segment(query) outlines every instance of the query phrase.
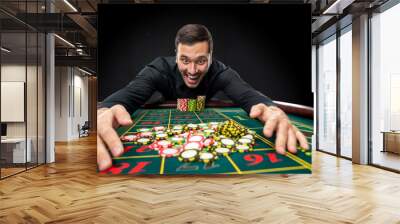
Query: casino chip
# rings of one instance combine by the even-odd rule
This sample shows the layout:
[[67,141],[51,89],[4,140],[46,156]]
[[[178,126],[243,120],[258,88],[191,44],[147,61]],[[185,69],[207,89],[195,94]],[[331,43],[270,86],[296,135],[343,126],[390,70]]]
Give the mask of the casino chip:
[[152,130],[157,131],[164,131],[165,129],[165,127],[163,126],[157,126],[152,128],[154,129]]
[[221,140],[221,146],[225,148],[232,149],[234,147],[235,143],[232,139],[226,138],[222,139]]
[[209,122],[209,126],[214,126],[219,125],[219,122]]
[[219,127],[219,124],[221,123],[217,122],[209,122],[209,128],[215,130],[213,131],[217,131]]
[[243,138],[243,137],[239,139],[238,142],[239,144],[248,145],[253,145],[254,141],[248,138]]
[[172,143],[176,145],[177,144],[179,144],[180,145],[184,143],[184,138],[182,137],[175,136],[171,138]]
[[172,145],[172,143],[170,141],[166,140],[160,140],[162,141],[158,141],[157,143],[160,147],[165,148],[173,146]]
[[185,98],[181,99],[183,98],[179,98],[178,100],[177,98],[177,110],[184,112],[188,111],[188,105],[189,99]]
[[202,142],[204,140],[204,136],[200,135],[189,135],[188,138],[188,142]]
[[157,150],[160,156],[167,158],[177,156],[180,162],[191,162],[198,161],[209,164],[216,160],[219,155],[226,156],[237,151],[241,153],[252,151],[255,141],[255,132],[245,128],[232,120],[228,120],[224,122],[213,122],[196,124],[192,123],[185,125],[175,125],[168,129],[163,126],[158,126],[151,128],[143,128],[137,129],[137,134],[128,134],[120,138],[125,142],[133,142],[134,144],[147,145],[150,149]]
[[147,147],[154,150],[159,150],[160,148],[160,147],[157,142],[154,142],[152,143]]
[[198,96],[196,102],[197,100],[196,105],[196,110],[199,111],[203,111],[205,107],[206,100],[206,96]]
[[141,128],[136,130],[138,131],[136,132],[149,132],[152,130],[149,128]]
[[198,151],[196,150],[185,150],[180,153],[179,158],[178,156],[179,161],[184,162],[191,162],[196,161],[198,155]]
[[156,139],[159,140],[163,140],[167,139],[168,135],[165,133],[158,133],[160,134],[156,134]]
[[173,134],[172,129],[166,129],[165,132],[168,136],[172,136]]
[[219,147],[215,149],[215,153],[217,153],[217,155],[221,155],[226,156],[230,153],[230,150],[227,148],[221,147]]
[[255,137],[251,134],[247,134],[241,137],[244,138],[245,138],[253,140],[254,138]]
[[190,142],[183,145],[183,147],[184,150],[195,150],[199,151],[203,148],[202,147],[201,143],[197,142]]
[[153,136],[153,132],[148,131],[146,132],[141,132],[140,135],[141,138],[152,138]]
[[239,153],[243,153],[249,151],[250,149],[251,148],[247,145],[238,145],[237,144],[236,149]]
[[177,129],[182,130],[183,128],[183,126],[181,125],[174,125],[173,128],[173,130],[179,130]]
[[207,137],[212,136],[215,132],[213,129],[205,129],[203,130],[205,137]]
[[188,111],[193,112],[197,110],[197,100],[195,99],[189,99],[188,106]]
[[145,145],[149,144],[151,140],[148,138],[140,138],[136,141],[140,144]]
[[200,161],[201,161],[208,164],[209,163],[210,163],[217,159],[218,157],[213,154],[209,152],[201,152],[200,151],[199,156]]
[[213,138],[218,141],[219,141],[223,139],[226,139],[227,137],[223,135],[217,135]]
[[126,136],[122,136],[121,139],[122,141],[127,142],[133,142],[137,141],[138,137],[135,135],[124,135]]
[[254,135],[257,133],[255,131],[248,129],[247,132],[247,134],[255,136]]
[[214,142],[214,139],[210,138],[208,138],[203,141],[203,146],[208,148],[213,146]]
[[235,138],[240,137],[246,134],[247,133],[247,129],[236,123],[232,120],[228,120],[228,121],[223,122],[218,129],[220,134],[224,135],[230,138]]
[[204,123],[199,123],[198,125],[201,130],[206,129],[208,128],[208,124]]
[[193,124],[191,123],[187,125],[186,128],[188,130],[195,130],[199,127],[198,126],[197,124]]
[[183,133],[183,129],[172,129],[172,131],[171,131],[173,135],[178,135]]
[[185,139],[191,134],[189,132],[185,132],[181,134],[178,136],[185,138]]
[[177,156],[179,155],[181,151],[177,148],[163,148],[159,150],[159,155],[165,157],[172,157]]

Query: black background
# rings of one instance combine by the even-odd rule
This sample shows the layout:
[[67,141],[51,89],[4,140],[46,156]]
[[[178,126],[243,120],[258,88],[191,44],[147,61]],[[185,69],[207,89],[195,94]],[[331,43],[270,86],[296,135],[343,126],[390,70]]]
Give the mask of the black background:
[[309,5],[232,4],[228,5],[208,4],[194,5],[148,4],[120,5],[100,4],[98,13],[98,69],[99,101],[128,84],[143,67],[158,56],[171,56],[175,54],[174,40],[177,30],[182,26],[189,23],[200,23],[209,28],[214,40],[214,58],[235,69],[241,77],[256,89],[275,100],[312,106],[313,100],[311,89],[311,9]]

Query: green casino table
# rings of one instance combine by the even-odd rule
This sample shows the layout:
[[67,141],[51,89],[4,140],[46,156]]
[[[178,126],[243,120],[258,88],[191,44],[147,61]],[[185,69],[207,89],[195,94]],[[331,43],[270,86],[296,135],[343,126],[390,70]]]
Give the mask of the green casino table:
[[[124,142],[124,153],[119,157],[113,158],[113,166],[105,171],[100,172],[104,174],[125,174],[132,175],[155,174],[161,175],[212,174],[252,174],[261,173],[265,174],[269,173],[274,174],[310,174],[311,170],[312,154],[310,150],[304,150],[299,147],[297,154],[289,153],[283,155],[276,153],[274,147],[275,137],[267,138],[262,134],[263,126],[258,120],[251,119],[243,109],[236,107],[209,107],[201,112],[183,112],[179,111],[174,108],[145,108],[137,110],[132,116],[134,122],[131,126],[118,128],[117,131],[120,136],[135,134],[139,128],[150,128],[156,126],[163,126],[169,128],[178,124],[218,122],[222,122],[230,119],[246,128],[256,131],[254,150],[242,153],[236,152],[225,156],[221,156],[211,164],[205,164],[202,162],[180,162],[177,157],[164,158],[160,156],[156,150],[153,150],[146,145],[139,145],[129,142]],[[310,144],[313,131],[313,120],[309,118],[288,113],[288,115],[294,125],[298,127],[306,136]]]

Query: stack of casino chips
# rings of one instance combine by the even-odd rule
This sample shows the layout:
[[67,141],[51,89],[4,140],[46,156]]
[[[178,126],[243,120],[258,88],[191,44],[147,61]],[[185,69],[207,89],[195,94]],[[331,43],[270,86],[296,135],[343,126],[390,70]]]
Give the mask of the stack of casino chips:
[[188,111],[191,112],[195,112],[197,108],[197,100],[195,99],[189,99],[188,106]]
[[177,110],[184,112],[195,112],[195,111],[199,112],[203,111],[205,107],[206,97],[207,96],[198,96],[196,99],[182,98],[177,99]]
[[181,99],[177,99],[177,110],[184,112],[188,111],[188,105],[189,99],[185,98],[179,98]]
[[204,110],[205,106],[206,96],[198,96],[197,98],[197,102],[196,106],[197,106],[196,110],[199,111],[199,112]]
[[228,156],[229,154],[237,152],[242,153],[252,151],[255,141],[255,132],[245,128],[231,120],[223,122],[214,122],[194,124],[174,125],[170,128],[162,126],[153,127],[152,129],[148,128],[138,129],[136,133],[129,133],[121,137],[121,141],[142,145],[147,145],[149,149],[157,151],[161,157],[177,157],[180,162],[202,162],[206,164],[210,164],[221,156]]
[[223,123],[222,124],[219,128],[219,133],[229,138],[237,138],[242,136],[246,134],[247,133],[247,129],[237,124],[232,120],[228,120]]

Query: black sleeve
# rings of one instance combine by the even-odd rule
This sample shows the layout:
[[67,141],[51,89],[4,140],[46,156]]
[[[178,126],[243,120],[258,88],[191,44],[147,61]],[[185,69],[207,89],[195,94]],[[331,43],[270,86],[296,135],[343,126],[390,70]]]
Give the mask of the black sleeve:
[[131,114],[147,101],[152,95],[156,91],[157,83],[163,82],[163,75],[159,71],[152,67],[146,65],[146,67],[139,72],[139,73],[128,85],[109,96],[100,104],[100,107],[111,107],[117,104],[123,105],[128,111]]
[[260,92],[256,90],[243,80],[241,78],[237,72],[230,68],[229,68],[217,76],[217,81],[222,88],[224,93],[236,104],[240,105],[247,113],[250,113],[251,107],[259,103],[263,103],[269,106],[271,105],[275,105],[271,99]]

